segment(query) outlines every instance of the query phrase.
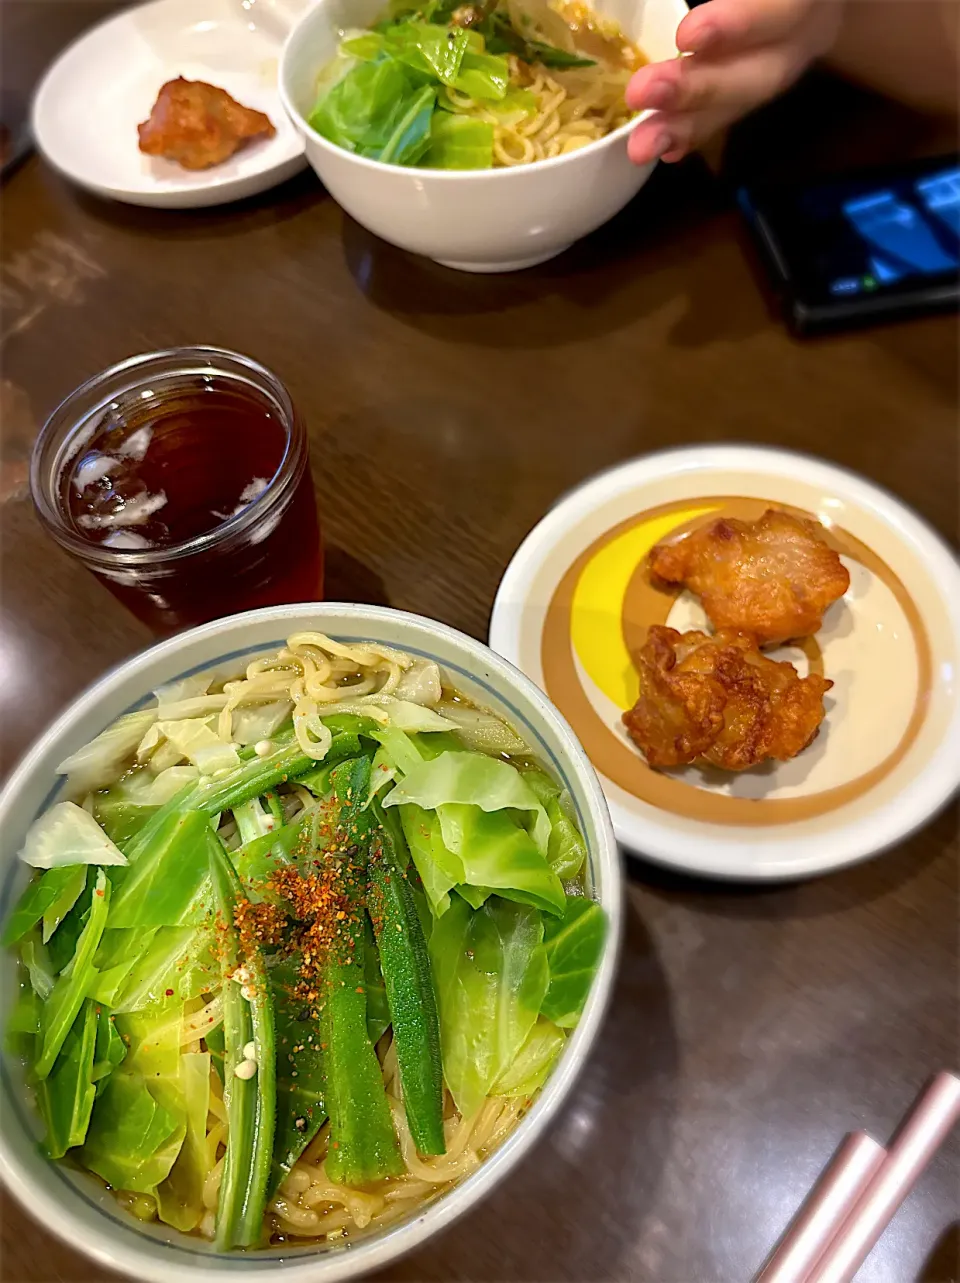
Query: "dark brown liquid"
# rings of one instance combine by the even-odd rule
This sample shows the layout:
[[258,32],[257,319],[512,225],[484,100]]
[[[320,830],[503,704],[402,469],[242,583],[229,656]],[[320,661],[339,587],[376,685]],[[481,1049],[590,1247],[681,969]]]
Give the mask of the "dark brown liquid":
[[151,397],[112,413],[108,411],[72,467],[69,495],[71,523],[85,539],[119,548],[169,547],[209,532],[238,513],[267,489],[282,462],[288,434],[272,405],[236,388],[189,389],[164,397]]
[[[137,394],[109,408],[71,463],[61,491],[73,530],[86,541],[121,551],[167,550],[212,532],[239,515],[277,483],[287,449],[288,431],[271,399],[249,385],[219,376],[179,380],[174,387],[150,396]],[[307,467],[283,512],[265,511],[263,522],[232,534],[225,530],[221,541],[174,559],[112,575],[94,572],[134,613],[161,633],[257,606],[316,599],[321,593],[321,552],[311,477]]]

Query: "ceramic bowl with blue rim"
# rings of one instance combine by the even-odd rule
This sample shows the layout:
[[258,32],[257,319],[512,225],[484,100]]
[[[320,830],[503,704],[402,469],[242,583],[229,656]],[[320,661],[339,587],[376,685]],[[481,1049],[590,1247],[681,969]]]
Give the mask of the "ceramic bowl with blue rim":
[[[263,609],[215,621],[160,643],[116,668],[80,696],[32,747],[0,795],[0,827],[4,840],[0,882],[0,918],[6,918],[31,873],[16,855],[33,820],[61,797],[63,782],[56,765],[123,714],[146,704],[157,687],[206,670],[239,674],[256,656],[278,651],[288,634],[317,629],[342,642],[377,641],[436,661],[457,691],[497,714],[517,730],[571,795],[588,851],[587,888],[605,910],[609,925],[604,953],[582,1015],[555,1068],[529,1111],[500,1147],[458,1185],[375,1235],[323,1246],[291,1244],[248,1252],[218,1253],[206,1240],[128,1215],[101,1181],[85,1170],[48,1160],[41,1145],[41,1128],[19,1062],[5,1056],[2,1065],[2,1133],[0,1137],[0,1176],[11,1193],[47,1228],[100,1263],[144,1283],[200,1283],[226,1271],[251,1283],[328,1283],[365,1274],[422,1245],[488,1194],[534,1146],[557,1115],[596,1039],[613,981],[621,929],[622,878],[619,854],[598,778],[569,726],[532,681],[480,643],[440,623],[385,608],[337,603],[311,603]],[[8,1012],[16,984],[13,953],[3,959],[3,1009]]]

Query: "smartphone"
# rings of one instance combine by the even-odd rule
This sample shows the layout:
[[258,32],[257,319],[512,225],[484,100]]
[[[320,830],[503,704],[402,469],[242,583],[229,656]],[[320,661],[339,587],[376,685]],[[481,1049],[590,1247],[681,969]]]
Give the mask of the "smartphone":
[[789,325],[797,335],[865,324],[916,314],[956,309],[960,300],[960,156],[949,156],[883,167],[803,184],[740,188],[737,199],[782,302]]

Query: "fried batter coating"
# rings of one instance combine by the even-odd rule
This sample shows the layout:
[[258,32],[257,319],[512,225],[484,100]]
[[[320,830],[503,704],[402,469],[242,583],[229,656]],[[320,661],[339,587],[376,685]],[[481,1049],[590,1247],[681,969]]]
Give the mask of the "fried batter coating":
[[249,140],[261,137],[272,137],[276,131],[266,114],[240,105],[224,89],[199,81],[189,81],[180,77],[163,84],[148,120],[138,126],[139,147],[142,152],[175,161],[188,170],[201,170],[225,161]]
[[635,660],[640,679],[640,695],[633,709],[623,714],[623,724],[652,767],[672,767],[700,760],[728,770],[744,770],[769,758],[785,761],[797,755],[814,740],[824,715],[823,695],[834,683],[815,674],[801,679],[791,663],[772,661],[761,654],[752,636],[726,629],[713,636],[695,630],[682,634],[671,628],[654,624]]
[[675,543],[659,544],[650,554],[650,567],[657,577],[668,582],[684,584],[700,596],[707,614],[716,629],[732,629],[753,634],[762,647],[813,634],[821,627],[823,612],[849,589],[849,576],[838,555],[818,536],[819,525],[770,508],[759,520],[748,522],[721,518],[705,525]]

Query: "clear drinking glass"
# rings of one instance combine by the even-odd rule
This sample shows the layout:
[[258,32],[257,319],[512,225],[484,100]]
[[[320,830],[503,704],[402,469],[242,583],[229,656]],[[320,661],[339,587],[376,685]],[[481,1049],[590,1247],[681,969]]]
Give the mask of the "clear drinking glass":
[[36,440],[31,465],[31,490],[40,519],[59,545],[71,553],[138,617],[161,634],[250,608],[321,597],[323,557],[305,428],[283,384],[270,371],[245,356],[215,347],[174,348],[128,359],[88,380],[55,409]]

